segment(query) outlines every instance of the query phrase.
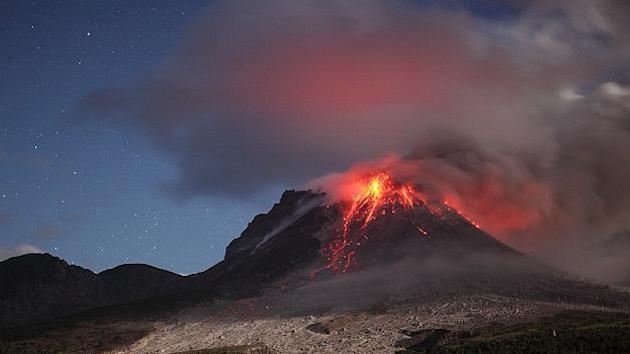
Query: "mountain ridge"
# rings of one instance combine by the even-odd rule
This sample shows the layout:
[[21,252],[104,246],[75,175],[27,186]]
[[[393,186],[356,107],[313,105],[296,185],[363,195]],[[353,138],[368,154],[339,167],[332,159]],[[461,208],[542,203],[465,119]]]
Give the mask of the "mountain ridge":
[[138,301],[154,296],[167,294],[178,286],[178,281],[184,278],[176,274],[147,265],[123,265],[98,273],[67,262],[57,257],[45,253],[23,255],[11,258],[0,263],[0,327],[10,327],[45,321],[59,317],[78,313],[96,308]]

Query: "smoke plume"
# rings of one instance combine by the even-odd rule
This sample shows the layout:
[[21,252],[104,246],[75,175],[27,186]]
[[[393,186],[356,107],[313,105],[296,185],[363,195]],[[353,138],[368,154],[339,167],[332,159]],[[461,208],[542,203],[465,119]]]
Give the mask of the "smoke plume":
[[[211,194],[244,197],[273,186],[299,186],[330,172],[367,170],[384,166],[425,192],[449,202],[505,241],[526,249],[570,236],[581,237],[606,234],[630,227],[630,154],[630,90],[628,80],[630,48],[627,3],[620,1],[552,1],[506,2],[497,4],[511,16],[496,18],[477,8],[444,8],[403,1],[279,1],[217,2],[202,17],[180,49],[155,74],[130,87],[108,89],[92,93],[81,103],[86,112],[133,120],[178,161],[182,177],[174,182],[180,195]],[[343,177],[332,175],[325,180]]]

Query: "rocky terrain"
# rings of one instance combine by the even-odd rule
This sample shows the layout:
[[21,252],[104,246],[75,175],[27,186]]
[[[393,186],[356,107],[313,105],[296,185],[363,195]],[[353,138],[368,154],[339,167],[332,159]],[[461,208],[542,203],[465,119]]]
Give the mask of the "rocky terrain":
[[[492,295],[441,297],[425,302],[412,301],[396,303],[385,303],[365,310],[314,314],[292,315],[267,309],[253,298],[234,302],[217,301],[199,304],[166,316],[150,316],[146,317],[104,316],[78,318],[50,329],[41,334],[10,341],[3,345],[0,341],[0,352],[7,353],[35,352],[44,353],[58,352],[87,353],[290,353],[394,353],[400,351],[412,353],[439,348],[483,335],[488,337],[504,335],[511,340],[505,330],[514,331],[515,326],[532,326],[556,342],[575,336],[575,330],[570,331],[565,327],[576,326],[581,330],[605,325],[609,332],[597,332],[597,340],[604,340],[621,332],[627,339],[630,332],[630,316],[622,307],[577,303],[572,298],[565,302],[532,300]],[[554,318],[576,313],[579,317],[578,323],[570,318],[561,324]],[[448,334],[437,338],[428,335],[435,332]],[[623,352],[618,350],[598,352]]]
[[[614,318],[615,334],[628,328],[617,324],[618,318],[627,319],[630,301],[626,292],[604,285],[587,282],[553,269],[500,243],[451,207],[418,201],[406,202],[396,196],[374,204],[358,201],[350,210],[342,203],[330,203],[323,194],[306,191],[287,191],[268,213],[256,216],[239,237],[228,246],[224,260],[206,271],[185,278],[147,266],[129,265],[96,274],[47,255],[18,257],[0,264],[3,317],[11,321],[22,316],[22,323],[42,318],[55,320],[40,325],[12,329],[0,335],[0,349],[5,352],[270,353],[393,353],[397,351],[420,352],[448,345],[469,345],[466,340],[493,333],[493,329],[528,323],[545,323],[550,316],[563,316],[568,311],[593,316],[595,324]],[[543,334],[554,330],[552,325],[544,324],[537,327]]]
[[[169,322],[156,327],[154,332],[125,349],[137,353],[174,352],[245,345],[263,345],[274,353],[392,353],[421,343],[425,338],[417,338],[417,332],[431,330],[443,330],[451,332],[473,331],[492,324],[505,326],[536,321],[543,317],[576,310],[594,313],[618,313],[619,309],[602,306],[538,301],[524,301],[514,298],[486,295],[447,298],[419,304],[401,304],[342,314],[308,315],[291,317],[275,316],[266,316],[259,318],[218,318],[211,316],[199,321],[197,311],[213,312],[211,308],[199,308],[181,313]],[[554,327],[548,326],[550,333]]]

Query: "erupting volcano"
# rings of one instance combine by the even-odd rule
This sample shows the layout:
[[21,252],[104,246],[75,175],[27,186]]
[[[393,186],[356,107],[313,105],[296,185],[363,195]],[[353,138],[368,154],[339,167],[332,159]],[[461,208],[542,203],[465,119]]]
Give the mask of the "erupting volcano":
[[[427,322],[444,316],[443,311],[452,311],[452,318],[460,324],[462,318],[476,321],[483,314],[491,321],[515,315],[510,306],[525,314],[536,306],[547,315],[549,302],[555,306],[578,297],[586,304],[611,305],[623,304],[624,298],[606,289],[573,280],[496,240],[447,203],[425,195],[421,187],[399,182],[393,172],[377,170],[357,177],[349,173],[345,183],[327,186],[345,191],[344,195],[330,196],[334,192],[286,191],[268,213],[257,215],[238,238],[234,239],[227,248],[224,260],[204,272],[183,277],[145,267],[127,267],[97,275],[46,256],[42,268],[48,269],[53,261],[56,280],[49,286],[56,291],[59,287],[82,290],[89,298],[68,296],[61,291],[57,301],[64,306],[43,304],[34,312],[27,299],[39,289],[28,279],[3,294],[17,294],[0,303],[0,326],[67,314],[85,305],[88,310],[102,304],[88,302],[103,294],[114,294],[126,301],[162,292],[164,298],[146,300],[153,312],[155,305],[170,301],[184,318],[200,318],[198,309],[208,306],[209,319],[193,326],[207,328],[198,338],[210,338],[218,331],[213,328],[238,321],[283,321],[292,318],[310,322],[314,315],[333,319],[315,323],[300,322],[306,332],[338,336],[354,328],[357,338],[365,334],[365,326],[380,328],[395,324],[394,332],[382,335],[389,340],[398,334],[401,323],[416,329],[419,320],[409,315],[415,312]],[[19,267],[35,256],[7,263],[0,270],[0,291],[3,279],[14,279],[16,274],[23,274]],[[286,330],[292,335],[281,336],[274,332],[270,340],[294,338],[291,347],[302,346],[305,337],[296,333],[294,321]],[[247,334],[246,326],[239,324],[232,333]],[[187,337],[191,328],[183,328],[181,337]],[[353,352],[342,346],[337,352]],[[374,314],[374,309],[387,309],[382,313]],[[390,320],[384,319],[385,314],[396,317]],[[34,276],[47,275],[37,270]],[[160,332],[158,341],[167,336]],[[127,307],[109,306],[113,310]],[[320,347],[307,352],[320,352]],[[366,353],[361,346],[356,352]],[[187,308],[180,312],[179,305]]]
[[[420,237],[429,237],[428,229],[421,221],[424,217],[407,212],[416,208],[422,212],[427,212],[431,215],[445,220],[449,214],[456,214],[467,221],[471,225],[478,229],[477,224],[454,209],[448,206],[447,202],[432,201],[409,184],[402,184],[394,181],[390,173],[386,172],[377,172],[359,179],[351,186],[352,194],[350,200],[341,203],[343,210],[343,224],[340,231],[325,244],[322,251],[327,261],[322,269],[328,269],[335,273],[345,273],[357,264],[356,256],[357,248],[369,241],[370,237],[368,226],[378,218],[384,216],[398,214],[407,223],[412,224]],[[312,274],[317,274],[318,270]]]
[[421,200],[419,195],[410,185],[397,185],[393,183],[389,174],[382,172],[366,180],[360,182],[360,191],[353,199],[351,207],[348,212],[344,217],[344,232],[348,231],[350,223],[356,221],[363,220],[362,227],[365,227],[369,222],[375,218],[375,212],[387,205],[394,207],[398,205],[407,208],[413,207],[416,202]]
[[224,261],[198,277],[200,286],[212,285],[212,289],[233,297],[249,296],[256,294],[273,281],[283,279],[297,285],[305,280],[315,281],[329,279],[333,276],[370,270],[384,270],[402,261],[420,263],[434,259],[441,259],[453,264],[468,256],[488,253],[520,257],[520,253],[506,246],[482,230],[472,221],[447,203],[423,192],[420,187],[404,182],[388,169],[377,169],[357,175],[349,173],[333,183],[321,183],[319,191],[286,191],[280,200],[268,213],[257,215],[238,238],[232,241],[227,248]]
[[[393,182],[391,176],[385,172],[380,172],[368,178],[361,179],[357,184],[357,191],[343,217],[343,227],[339,237],[333,237],[329,243],[325,245],[323,252],[327,257],[328,261],[324,268],[329,269],[336,273],[342,273],[348,271],[356,262],[354,248],[360,246],[362,240],[367,240],[367,235],[362,234],[369,223],[379,216],[388,213],[396,213],[398,209],[412,208],[418,203],[424,202],[422,196],[409,185],[401,185]],[[427,232],[418,225],[418,229],[426,236]]]

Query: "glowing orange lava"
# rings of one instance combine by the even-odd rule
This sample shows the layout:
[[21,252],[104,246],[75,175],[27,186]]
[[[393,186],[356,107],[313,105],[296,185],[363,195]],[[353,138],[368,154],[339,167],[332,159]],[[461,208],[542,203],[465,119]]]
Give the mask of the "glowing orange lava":
[[[416,204],[424,202],[424,198],[411,185],[402,185],[394,183],[388,173],[382,172],[361,180],[357,183],[356,191],[348,208],[343,217],[343,227],[340,237],[332,239],[326,246],[323,251],[328,260],[323,269],[329,269],[335,273],[345,273],[356,264],[355,246],[360,246],[360,242],[367,239],[367,235],[361,233],[360,231],[365,229],[370,222],[387,212],[396,213],[398,208],[413,208]],[[426,236],[427,232],[418,226],[419,233]],[[357,233],[362,234],[357,237]]]
[[[416,190],[413,186],[394,182],[390,174],[386,172],[379,172],[360,179],[345,186],[346,201],[341,204],[344,205],[343,222],[338,233],[331,238],[322,248],[322,252],[326,259],[323,267],[309,272],[311,278],[326,268],[336,274],[349,272],[357,263],[357,250],[363,242],[368,242],[369,238],[367,228],[370,223],[382,216],[389,214],[396,214],[400,212],[418,207],[426,208],[432,215],[448,222],[452,215],[458,215],[458,220],[463,220],[473,227],[479,228],[478,224],[449,205],[448,201],[429,200],[425,195]],[[426,229],[412,214],[402,216],[417,229],[418,236],[422,238],[430,237],[430,229]]]

